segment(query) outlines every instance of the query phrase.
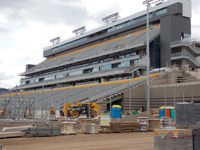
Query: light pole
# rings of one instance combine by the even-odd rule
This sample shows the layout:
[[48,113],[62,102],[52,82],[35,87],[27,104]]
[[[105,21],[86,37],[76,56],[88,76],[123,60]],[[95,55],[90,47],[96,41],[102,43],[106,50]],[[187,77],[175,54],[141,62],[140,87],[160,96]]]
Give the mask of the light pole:
[[143,0],[143,5],[146,5],[147,7],[147,12],[146,17],[147,15],[146,19],[147,17],[146,28],[147,32],[146,33],[146,51],[147,57],[146,55],[147,61],[147,65],[146,63],[147,71],[147,78],[146,83],[147,81],[146,85],[147,84],[146,88],[146,92],[147,106],[147,112],[149,116],[150,112],[150,72],[149,74],[150,68],[150,57],[149,42],[149,10],[151,6],[151,4],[156,4],[161,3],[164,1],[162,0],[145,0],[144,2]]

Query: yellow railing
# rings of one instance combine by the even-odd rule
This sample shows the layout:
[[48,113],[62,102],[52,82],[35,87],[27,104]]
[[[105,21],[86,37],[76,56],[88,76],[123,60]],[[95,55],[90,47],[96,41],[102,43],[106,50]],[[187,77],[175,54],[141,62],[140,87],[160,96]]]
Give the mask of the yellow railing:
[[[99,86],[116,85],[117,85],[129,82],[138,81],[146,78],[146,76],[141,76],[143,77],[138,77],[130,79],[126,79],[122,80],[112,81],[99,83],[87,84],[83,85],[79,85],[67,87],[63,87],[51,89],[43,89],[34,91],[30,91],[16,92],[5,94],[0,95],[0,99],[2,97],[10,97],[18,95],[25,95],[41,93],[45,93],[55,91],[61,91],[74,89],[83,88],[87,88]],[[158,77],[159,77],[159,73],[155,73],[150,75],[150,78],[154,79]]]

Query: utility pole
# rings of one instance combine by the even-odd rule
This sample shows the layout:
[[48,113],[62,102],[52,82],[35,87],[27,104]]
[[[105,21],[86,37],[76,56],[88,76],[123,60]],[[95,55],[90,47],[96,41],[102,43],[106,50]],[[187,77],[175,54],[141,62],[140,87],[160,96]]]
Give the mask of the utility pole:
[[42,105],[41,116],[42,122],[44,118],[44,85],[42,88]]
[[131,117],[132,111],[131,113],[132,108],[131,104],[132,106],[131,101],[131,97],[132,99],[131,94],[132,94],[131,91],[130,84],[130,80],[129,83],[129,113]]
[[143,0],[143,5],[146,5],[147,6],[147,10],[146,17],[147,15],[146,19],[147,17],[146,24],[146,31],[147,29],[146,36],[146,52],[147,56],[146,54],[147,61],[146,65],[147,69],[147,74],[146,87],[146,91],[147,107],[147,112],[149,116],[150,112],[150,72],[149,74],[150,70],[150,52],[149,48],[150,50],[149,45],[149,10],[151,6],[151,4],[157,4],[163,2],[163,0],[145,0],[144,2]]

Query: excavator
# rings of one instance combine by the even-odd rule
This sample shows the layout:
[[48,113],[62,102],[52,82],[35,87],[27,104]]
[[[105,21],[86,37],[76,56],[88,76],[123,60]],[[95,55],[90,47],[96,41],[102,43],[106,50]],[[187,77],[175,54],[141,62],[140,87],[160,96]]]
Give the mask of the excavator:
[[63,115],[67,117],[69,117],[78,118],[81,114],[85,114],[87,117],[88,118],[96,118],[94,117],[98,116],[99,112],[99,106],[95,103],[94,102],[90,103],[82,103],[76,102],[73,104],[69,103],[65,103],[63,107]]

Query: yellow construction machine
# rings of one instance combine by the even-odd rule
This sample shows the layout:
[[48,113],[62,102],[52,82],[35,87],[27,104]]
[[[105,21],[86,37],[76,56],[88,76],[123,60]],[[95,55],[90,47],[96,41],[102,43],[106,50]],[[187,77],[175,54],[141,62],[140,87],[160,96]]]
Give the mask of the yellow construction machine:
[[94,117],[98,116],[99,112],[99,108],[98,104],[94,103],[95,102],[89,103],[82,103],[76,102],[73,104],[69,103],[65,103],[63,107],[63,115],[67,117],[71,117],[78,118],[81,114],[85,114],[89,119],[89,117],[92,118],[96,118]]

